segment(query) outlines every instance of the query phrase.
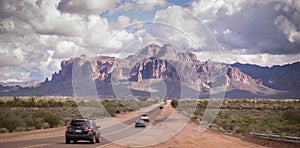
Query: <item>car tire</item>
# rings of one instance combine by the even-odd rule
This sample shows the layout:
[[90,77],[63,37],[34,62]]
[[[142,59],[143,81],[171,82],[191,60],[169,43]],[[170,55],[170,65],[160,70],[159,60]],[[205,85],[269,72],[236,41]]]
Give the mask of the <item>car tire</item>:
[[70,144],[70,139],[68,139],[66,138],[65,142],[66,144]]
[[95,142],[95,137],[94,135],[90,141],[91,144],[94,144]]
[[97,138],[96,139],[96,143],[100,143],[100,141],[99,137]]

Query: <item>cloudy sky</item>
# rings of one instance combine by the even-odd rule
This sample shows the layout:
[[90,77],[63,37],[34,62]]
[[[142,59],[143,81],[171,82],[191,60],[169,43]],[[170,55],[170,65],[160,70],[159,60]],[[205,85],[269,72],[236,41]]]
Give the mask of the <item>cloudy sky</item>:
[[195,52],[200,60],[214,59],[221,62],[230,63],[238,62],[256,64],[264,66],[281,65],[295,62],[300,60],[300,0],[294,0],[167,0],[21,0],[0,0],[0,82],[18,82],[34,80],[43,81],[47,77],[51,78],[52,73],[57,72],[60,68],[60,62],[65,59],[83,54],[90,56],[96,56],[100,54],[112,55],[121,57],[133,53],[139,48],[153,42],[158,44],[171,43],[180,51],[185,50],[191,50]]

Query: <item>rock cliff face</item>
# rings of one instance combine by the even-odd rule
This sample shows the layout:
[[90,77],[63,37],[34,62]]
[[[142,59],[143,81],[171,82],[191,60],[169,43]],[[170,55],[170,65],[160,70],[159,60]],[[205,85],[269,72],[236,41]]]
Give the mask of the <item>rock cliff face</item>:
[[167,60],[163,59],[160,59],[155,57],[152,57],[144,59],[136,64],[132,69],[130,73],[130,80],[132,81],[136,81],[138,82],[147,79],[155,78],[164,79],[169,79],[173,81],[179,81],[180,79],[177,73],[176,74],[176,70]]
[[[54,73],[51,80],[47,79],[37,87],[29,88],[8,89],[4,87],[0,87],[1,95],[64,95],[68,96],[74,94],[74,83],[77,82],[79,86],[87,81],[94,81],[90,84],[95,84],[98,94],[104,96],[114,96],[114,87],[123,88],[130,87],[131,92],[135,95],[143,96],[144,95],[149,96],[149,92],[160,91],[161,88],[155,86],[157,82],[155,80],[163,81],[167,89],[166,97],[179,97],[182,89],[189,90],[184,93],[193,94],[201,94],[205,97],[209,97],[212,88],[216,88],[223,87],[226,92],[226,97],[238,98],[249,97],[265,97],[269,96],[273,97],[278,92],[274,89],[279,88],[283,91],[282,86],[286,86],[285,88],[289,89],[300,85],[296,75],[299,74],[299,69],[293,71],[286,76],[281,75],[280,68],[273,68],[274,74],[265,69],[260,68],[247,65],[236,64],[232,65],[218,63],[210,61],[199,61],[196,55],[189,51],[182,53],[177,53],[172,46],[167,44],[161,47],[155,44],[152,44],[140,50],[135,54],[124,59],[120,59],[113,57],[104,56],[94,57],[90,57],[82,56],[65,60],[61,62],[61,69],[58,73]],[[288,82],[286,85],[284,82]]]

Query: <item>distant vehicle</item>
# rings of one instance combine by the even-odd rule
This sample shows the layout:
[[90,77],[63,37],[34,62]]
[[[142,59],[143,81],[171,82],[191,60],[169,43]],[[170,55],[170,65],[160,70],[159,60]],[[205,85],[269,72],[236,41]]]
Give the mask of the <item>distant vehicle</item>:
[[68,126],[66,128],[65,136],[65,140],[66,144],[70,144],[71,139],[74,143],[77,143],[78,140],[85,140],[90,141],[91,144],[98,143],[100,143],[100,132],[99,130],[100,126],[97,126],[93,120],[85,119],[72,119]]
[[146,127],[145,121],[140,119],[136,121],[135,125],[136,129],[138,127]]
[[146,114],[142,114],[140,118],[140,119],[145,121],[148,122],[149,122],[149,116]]
[[163,106],[158,107],[161,109],[163,109]]

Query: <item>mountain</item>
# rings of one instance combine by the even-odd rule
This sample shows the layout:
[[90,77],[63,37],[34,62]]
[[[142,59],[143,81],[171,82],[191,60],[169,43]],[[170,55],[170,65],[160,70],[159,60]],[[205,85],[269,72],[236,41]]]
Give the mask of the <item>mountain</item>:
[[[245,65],[237,63],[232,65],[208,61],[199,61],[196,55],[189,51],[178,53],[171,45],[167,44],[161,47],[155,44],[151,44],[136,53],[123,59],[105,56],[91,57],[83,56],[68,59],[61,62],[61,71],[53,73],[51,81],[47,77],[45,81],[34,87],[22,87],[12,90],[0,87],[0,95],[26,95],[33,96],[38,95],[73,96],[93,96],[97,95],[107,97],[113,97],[132,98],[132,95],[143,98],[153,97],[180,98],[184,97],[193,98],[208,98],[212,94],[216,96],[220,96],[224,95],[228,98],[279,97],[283,96],[290,97],[289,91],[300,85],[299,81],[296,81],[288,78],[297,78],[296,74],[299,74],[299,69],[295,69],[299,63],[294,64],[281,67],[276,67],[268,69],[254,65]],[[280,81],[276,79],[289,70],[293,70],[294,72],[290,71],[287,78]],[[286,84],[283,82],[294,82],[297,84]],[[275,76],[271,71],[273,70],[277,72]],[[266,78],[274,78],[268,80]],[[293,93],[292,96],[297,95]]]
[[292,64],[281,65],[283,66],[276,65],[271,67],[263,67],[256,65],[248,64],[244,64],[238,63],[232,64],[232,67],[235,67],[240,69],[241,71],[255,79],[260,79],[263,85],[276,90],[286,91],[290,93],[286,94],[288,93],[285,94],[290,96],[290,97],[299,95],[300,85],[300,62],[296,62]]
[[16,91],[22,88],[22,87],[18,85],[14,86],[5,86],[0,84],[0,93],[7,93],[11,92]]
[[300,86],[300,62],[296,62],[296,63],[280,66],[278,65],[270,67],[261,67],[256,65],[246,64],[236,63],[231,66],[239,68],[242,72],[243,72],[247,74],[256,79],[260,79],[262,82],[262,84],[268,87],[278,90],[288,91],[289,90],[299,90]]

